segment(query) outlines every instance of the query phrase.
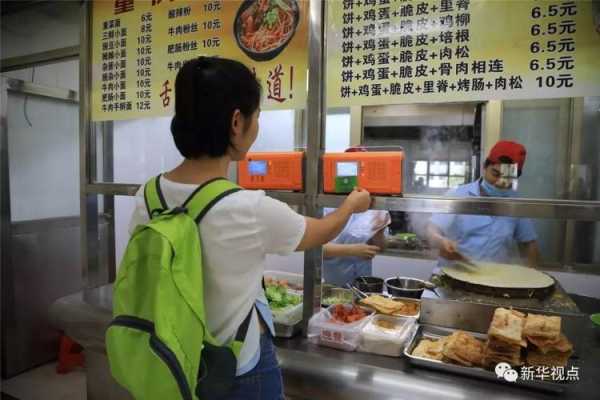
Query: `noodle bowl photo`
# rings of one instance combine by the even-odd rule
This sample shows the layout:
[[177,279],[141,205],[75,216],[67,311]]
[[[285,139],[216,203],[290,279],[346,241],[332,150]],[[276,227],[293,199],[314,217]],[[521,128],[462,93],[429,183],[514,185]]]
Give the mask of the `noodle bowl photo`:
[[242,3],[237,13],[234,26],[234,34],[239,47],[251,58],[256,61],[267,61],[276,57],[290,41],[294,34],[299,21],[299,9],[296,0],[247,0]]

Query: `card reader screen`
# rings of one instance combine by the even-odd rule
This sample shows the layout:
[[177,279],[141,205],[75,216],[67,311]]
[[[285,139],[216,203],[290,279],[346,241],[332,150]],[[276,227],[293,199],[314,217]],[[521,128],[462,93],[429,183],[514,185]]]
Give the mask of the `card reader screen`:
[[248,166],[248,171],[249,175],[254,176],[265,176],[267,173],[267,161],[262,160],[264,161],[249,161]]
[[341,177],[358,176],[358,163],[356,162],[337,162],[336,167],[336,176]]

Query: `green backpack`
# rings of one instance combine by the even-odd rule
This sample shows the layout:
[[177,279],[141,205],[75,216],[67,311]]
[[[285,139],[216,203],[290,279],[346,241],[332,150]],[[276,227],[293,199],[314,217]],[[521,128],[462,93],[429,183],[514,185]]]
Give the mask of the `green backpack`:
[[225,346],[220,346],[206,328],[203,287],[202,252],[197,223],[222,198],[239,190],[238,186],[221,177],[202,184],[180,207],[167,209],[160,188],[160,175],[147,182],[144,189],[146,206],[151,219],[148,224],[137,226],[129,242],[114,285],[113,304],[113,319],[106,333],[107,352],[113,377],[138,400],[192,399],[216,399],[226,394],[232,387],[236,369],[236,361],[245,337],[252,310],[238,330],[235,340]]

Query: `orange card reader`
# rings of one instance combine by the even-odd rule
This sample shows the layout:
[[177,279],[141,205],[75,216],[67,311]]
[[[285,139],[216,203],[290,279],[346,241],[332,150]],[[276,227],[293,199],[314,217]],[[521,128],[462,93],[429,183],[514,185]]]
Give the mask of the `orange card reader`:
[[298,191],[302,191],[303,187],[303,152],[255,152],[251,153],[247,153],[245,160],[238,162],[238,181],[239,185],[247,189],[285,190]]
[[403,151],[379,151],[375,152],[361,152],[327,153],[322,156],[324,176],[323,175],[324,193],[349,193],[356,187],[364,188],[371,193],[397,195],[402,194],[402,176],[404,155]]

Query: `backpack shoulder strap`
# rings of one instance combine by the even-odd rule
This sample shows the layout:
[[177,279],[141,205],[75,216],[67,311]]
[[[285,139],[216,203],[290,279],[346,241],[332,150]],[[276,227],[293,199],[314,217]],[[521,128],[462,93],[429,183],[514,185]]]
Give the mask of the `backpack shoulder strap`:
[[144,197],[145,203],[149,218],[151,219],[164,211],[168,208],[160,188],[160,181],[161,175],[152,178],[145,184],[144,189]]
[[[181,207],[187,209],[189,215],[198,223],[214,204],[224,197],[240,190],[240,187],[224,178],[214,178],[202,184],[192,193]],[[147,211],[150,219],[155,217],[168,209],[168,208],[160,187],[161,174],[150,179],[144,186],[144,198]]]
[[206,182],[197,188],[188,198],[181,207],[187,210],[188,215],[198,224],[204,216],[218,201],[227,196],[238,191],[243,190],[237,185],[224,178],[215,178]]

